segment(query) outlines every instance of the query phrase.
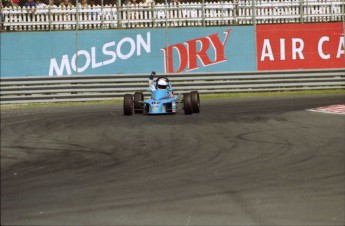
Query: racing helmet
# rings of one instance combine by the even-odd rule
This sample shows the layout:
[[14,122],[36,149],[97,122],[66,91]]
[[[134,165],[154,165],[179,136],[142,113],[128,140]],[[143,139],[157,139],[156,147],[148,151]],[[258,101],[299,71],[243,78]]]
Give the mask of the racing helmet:
[[168,84],[166,80],[162,79],[159,79],[157,84],[157,88],[160,89],[166,89]]

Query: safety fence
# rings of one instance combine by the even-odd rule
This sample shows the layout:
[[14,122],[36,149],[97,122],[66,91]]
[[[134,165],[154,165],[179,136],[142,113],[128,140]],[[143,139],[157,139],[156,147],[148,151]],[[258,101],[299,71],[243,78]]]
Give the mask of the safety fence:
[[[132,93],[136,91],[147,91],[148,85],[148,76],[141,74],[132,75],[80,76],[58,77],[41,77],[1,78],[1,89],[0,93],[1,97],[1,104],[33,103],[34,102],[65,102],[80,101],[107,100],[121,97],[127,93]],[[306,90],[339,89],[345,89],[345,69],[339,69],[335,70],[278,71],[227,73],[180,74],[169,74],[163,75],[169,78],[173,85],[175,93],[182,93],[197,90],[201,93],[211,94],[218,93],[257,92],[291,91]]]
[[146,3],[122,5],[123,6],[111,5],[94,6],[88,5],[84,7],[78,5],[65,8],[47,5],[43,7],[36,8],[32,11],[24,7],[10,7],[2,8],[1,13],[1,31],[35,31],[58,30],[95,29],[105,29],[167,27],[177,27],[196,26],[204,27],[208,26],[258,24],[320,22],[344,21],[344,0],[286,0],[282,1],[274,0],[247,0],[245,1],[228,1],[185,3],[168,3],[146,4]]

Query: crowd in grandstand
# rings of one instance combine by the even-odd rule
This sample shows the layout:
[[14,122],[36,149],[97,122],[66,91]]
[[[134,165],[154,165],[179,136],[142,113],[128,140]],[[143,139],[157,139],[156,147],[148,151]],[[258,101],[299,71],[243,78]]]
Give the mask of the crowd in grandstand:
[[[48,7],[49,5],[52,7],[71,7],[77,5],[75,4],[76,0],[1,0],[1,7],[38,7],[36,8],[44,7]],[[96,5],[116,5],[118,0],[80,0],[78,4],[85,7],[87,5],[91,6]],[[135,4],[144,3],[152,3],[155,1],[151,0],[119,0],[122,5],[131,4],[131,3]],[[190,0],[167,0],[168,3],[179,1],[177,2],[185,2],[189,1],[190,3]],[[164,3],[166,1],[164,0],[158,0],[154,2],[160,3]],[[193,0],[193,2],[202,2],[202,0]]]
[[[78,0],[80,5],[85,7],[87,5],[91,6],[96,5],[115,5],[120,1],[121,5],[126,5],[131,3],[135,4],[144,3],[166,3],[179,2],[183,3],[188,2],[218,2],[224,1],[225,2],[239,3],[252,2],[252,0],[82,0]],[[1,0],[1,7],[28,7],[28,6],[40,8],[41,7],[48,7],[49,5],[52,7],[71,7],[76,5],[76,0],[65,0]],[[276,2],[283,2],[288,0],[273,0]],[[304,0],[305,2],[314,0]]]
[[12,31],[35,30],[74,29],[78,20],[78,25],[79,29],[110,28],[148,27],[165,26],[194,26],[237,25],[252,24],[254,20],[258,23],[290,23],[319,22],[344,21],[344,0],[254,0],[257,11],[252,11],[252,6],[253,0],[0,0],[1,5],[0,18],[0,30]]

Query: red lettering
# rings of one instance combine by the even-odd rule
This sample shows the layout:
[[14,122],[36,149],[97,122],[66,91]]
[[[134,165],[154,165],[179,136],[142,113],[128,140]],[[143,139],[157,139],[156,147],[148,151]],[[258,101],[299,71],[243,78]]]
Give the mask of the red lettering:
[[174,71],[173,51],[173,49],[176,49],[178,54],[178,58],[180,63],[178,70],[176,71],[177,73],[182,72],[187,65],[188,63],[188,57],[187,48],[182,44],[176,44],[174,45],[166,47],[168,48],[162,49],[164,53],[165,57],[165,64],[166,72],[169,73],[173,73]]
[[[185,70],[193,70],[199,68],[198,62],[198,58],[203,66],[207,66],[228,60],[225,57],[225,46],[229,36],[232,30],[225,30],[225,37],[222,43],[220,39],[218,33],[213,34],[209,36],[205,37],[198,38],[190,40],[183,44],[181,43],[175,44],[163,49],[165,62],[165,69],[167,73],[181,72]],[[174,62],[179,61],[179,66],[177,70],[174,70]],[[177,60],[174,56],[173,52],[174,48],[176,50],[178,55]],[[210,55],[213,49],[214,59],[213,62],[210,58]],[[198,43],[200,43],[200,48],[198,48]],[[214,49],[210,48],[211,45]]]
[[225,45],[232,30],[228,30],[225,32],[226,36],[223,42],[223,44],[220,40],[218,36],[218,34],[214,34],[209,36],[209,38],[215,49],[216,54],[215,55],[216,57],[215,62],[221,62],[227,60],[224,55],[224,53]]
[[[191,40],[187,42],[189,53],[189,65],[188,70],[193,70],[199,68],[198,64],[197,63],[197,58],[198,56],[203,65],[208,65],[212,63],[208,56],[207,51],[209,49],[210,43],[209,39],[205,38],[200,38],[192,40]],[[201,47],[200,51],[197,51],[197,45],[198,41],[201,45]]]

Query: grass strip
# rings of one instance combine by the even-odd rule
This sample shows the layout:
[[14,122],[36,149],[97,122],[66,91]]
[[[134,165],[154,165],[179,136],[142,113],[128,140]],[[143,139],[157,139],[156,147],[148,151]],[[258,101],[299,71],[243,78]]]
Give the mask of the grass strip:
[[318,90],[298,91],[286,91],[266,92],[258,92],[238,93],[231,93],[211,94],[205,94],[201,95],[202,100],[203,99],[211,99],[232,98],[240,98],[261,97],[269,97],[290,96],[298,96],[319,95],[345,95],[345,89],[340,89],[336,90]]

